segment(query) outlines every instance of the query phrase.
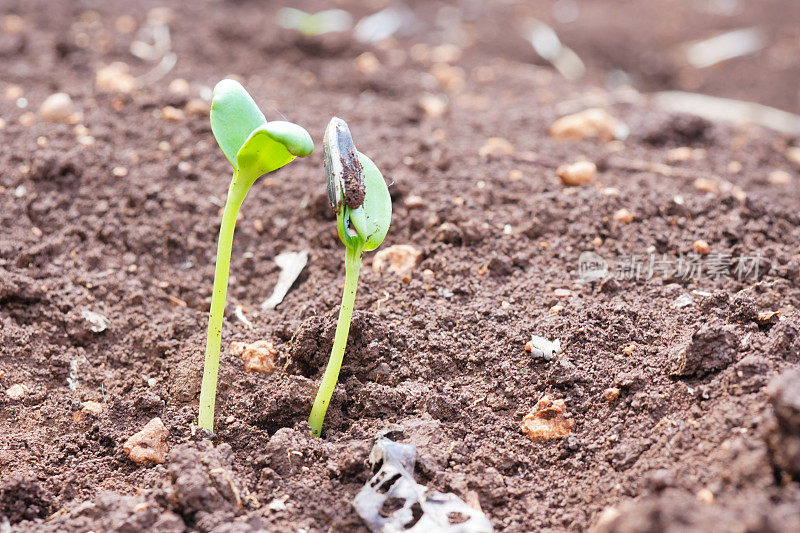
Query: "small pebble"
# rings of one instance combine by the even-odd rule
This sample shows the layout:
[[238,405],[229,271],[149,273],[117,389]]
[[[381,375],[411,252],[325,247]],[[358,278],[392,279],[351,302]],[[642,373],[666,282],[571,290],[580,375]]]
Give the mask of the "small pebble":
[[611,387],[604,390],[603,395],[604,399],[608,402],[611,403],[615,401],[619,398],[620,394],[620,389],[615,387]]
[[364,52],[355,59],[355,67],[358,72],[364,75],[370,75],[375,74],[379,69],[380,71],[381,64],[378,58],[371,52]]
[[428,93],[424,93],[419,99],[417,104],[427,118],[432,119],[438,118],[445,114],[448,106],[446,97]]
[[28,390],[26,386],[22,384],[17,383],[10,386],[5,392],[8,397],[13,400],[17,400],[21,398]]
[[704,255],[708,255],[710,252],[710,246],[706,241],[702,240],[696,240],[693,244],[694,250],[699,254]]
[[707,505],[711,505],[715,502],[715,497],[712,491],[706,488],[704,488],[699,490],[696,494],[696,498],[703,503]]
[[8,85],[4,91],[4,98],[12,101],[16,100],[20,98],[24,95],[24,90],[18,85]]
[[373,272],[379,273],[387,269],[392,272],[398,275],[403,276],[410,274],[422,258],[422,252],[414,246],[401,244],[399,245],[392,245],[377,252],[373,258],[372,267]]
[[572,164],[559,166],[556,173],[564,185],[571,186],[580,186],[589,183],[594,180],[597,174],[597,168],[594,163],[587,161],[579,161]]
[[562,288],[557,288],[559,289],[555,289],[553,294],[557,298],[566,298],[572,296],[572,292],[570,290]]
[[195,98],[188,101],[184,107],[184,112],[188,115],[200,116],[202,117],[210,115],[210,105],[204,100]]
[[21,115],[18,120],[20,125],[26,127],[30,127],[35,123],[36,119],[34,114],[30,112],[26,112]]
[[275,361],[278,352],[274,347],[273,343],[265,340],[260,340],[249,344],[241,342],[231,342],[229,350],[232,355],[240,356],[244,361],[244,367],[246,372],[272,373],[276,368]]
[[484,145],[479,150],[479,154],[480,156],[489,160],[498,159],[513,155],[515,150],[513,145],[508,140],[498,137],[491,137],[485,141]]
[[67,93],[59,92],[51,95],[45,99],[39,109],[39,113],[42,118],[47,121],[57,123],[68,123],[76,118],[75,114],[76,110],[75,106],[71,98]]
[[114,62],[97,70],[95,78],[95,86],[100,91],[125,94],[133,91],[136,87],[136,80],[129,72],[129,66],[121,62]]
[[181,78],[176,78],[169,83],[168,89],[171,93],[179,95],[188,95],[190,91],[190,85],[185,79]]
[[633,222],[634,218],[633,214],[626,208],[623,208],[616,211],[613,215],[614,220],[621,223],[626,224]]
[[623,348],[623,353],[627,356],[628,356],[632,355],[635,350],[636,346],[636,344],[634,343],[630,343]]
[[792,176],[788,172],[781,170],[775,170],[770,172],[767,178],[767,180],[770,184],[784,186],[790,184],[792,180]]
[[166,458],[168,450],[166,440],[168,435],[168,431],[160,418],[156,417],[146,424],[141,431],[131,436],[123,445],[123,450],[129,459],[135,463],[140,465],[149,463],[156,464],[160,464],[164,462]]
[[800,166],[800,146],[792,146],[787,149],[785,154],[788,160],[797,165]]
[[718,181],[714,179],[704,178],[696,178],[693,183],[693,187],[697,190],[708,193],[717,194],[719,191],[719,185]]
[[118,178],[123,178],[128,175],[128,170],[126,167],[118,166],[113,168],[112,172],[113,176],[117,177]]
[[171,122],[180,121],[185,119],[185,114],[182,110],[177,108],[173,106],[166,106],[161,109],[161,114],[162,118],[166,120]]
[[552,138],[567,140],[580,140],[592,138],[596,138],[603,142],[611,141],[615,139],[622,128],[621,124],[604,110],[597,108],[592,108],[581,112],[561,117],[552,124],[549,132]]
[[509,180],[514,181],[518,181],[522,179],[523,177],[523,172],[517,169],[512,169],[511,171],[510,169],[508,176]]

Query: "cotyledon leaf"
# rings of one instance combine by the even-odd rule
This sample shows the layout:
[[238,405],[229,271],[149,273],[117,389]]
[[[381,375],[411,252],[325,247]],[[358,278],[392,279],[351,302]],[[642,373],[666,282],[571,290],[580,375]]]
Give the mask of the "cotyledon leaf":
[[381,173],[371,159],[358,151],[359,159],[363,167],[365,191],[364,203],[356,209],[350,210],[349,215],[350,221],[360,236],[365,239],[365,251],[375,250],[383,241],[389,229],[391,221],[392,206],[390,193]]
[[266,118],[253,99],[240,83],[230,79],[223,79],[213,89],[210,117],[212,131],[220,147],[234,168],[238,171],[237,154],[245,142],[258,127],[267,123]]
[[296,157],[305,157],[313,152],[313,141],[305,129],[293,123],[284,121],[271,121],[260,126],[251,133],[244,142],[236,155],[236,167],[240,173],[249,176],[254,179],[261,175],[271,172],[289,163]]

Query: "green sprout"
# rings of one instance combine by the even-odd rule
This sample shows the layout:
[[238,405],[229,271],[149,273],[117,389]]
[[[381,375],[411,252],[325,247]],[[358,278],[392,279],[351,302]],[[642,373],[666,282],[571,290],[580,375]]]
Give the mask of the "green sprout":
[[374,250],[382,243],[389,229],[392,207],[389,191],[381,173],[369,158],[356,150],[347,124],[335,116],[328,125],[323,142],[324,164],[326,170],[328,195],[332,207],[336,211],[338,234],[346,248],[345,261],[345,283],[332,351],[309,417],[312,436],[320,436],[325,415],[337,382],[343,359],[350,327],[363,252]]
[[222,327],[228,282],[233,235],[239,210],[250,188],[260,176],[283,167],[298,156],[305,157],[313,152],[313,142],[307,131],[298,125],[284,121],[268,121],[243,86],[234,80],[224,79],[217,84],[213,92],[210,117],[212,131],[221,149],[233,167],[233,173],[221,222],[207,337],[204,371],[200,395],[198,427],[213,432],[214,413],[220,354]]

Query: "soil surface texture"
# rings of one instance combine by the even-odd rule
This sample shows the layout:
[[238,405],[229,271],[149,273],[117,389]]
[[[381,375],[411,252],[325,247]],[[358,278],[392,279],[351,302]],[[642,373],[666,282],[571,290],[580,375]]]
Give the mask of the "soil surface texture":
[[[278,3],[242,0],[210,2],[86,0],[68,2],[1,0],[0,13],[0,532],[173,531],[367,531],[351,502],[372,474],[368,457],[378,431],[401,424],[393,438],[417,446],[416,481],[481,508],[497,531],[681,532],[686,531],[800,531],[800,139],[754,126],[732,126],[654,109],[646,92],[677,88],[751,100],[799,111],[797,1],[409,2],[398,33],[369,44],[348,31],[308,37],[277,25]],[[195,430],[217,236],[231,168],[212,136],[208,116],[210,89],[225,76],[240,80],[271,120],[289,120],[309,129],[316,152],[258,180],[244,202],[234,241],[213,438]],[[307,417],[332,346],[344,278],[344,252],[327,198],[320,139],[332,115],[347,120],[357,147],[383,171],[393,198],[393,224],[382,247],[365,255],[345,360],[320,439],[309,437]],[[670,53],[679,43],[746,26],[765,29],[763,50],[710,69],[688,71]],[[589,81],[565,81],[516,31],[526,16],[546,21],[587,64]],[[275,310],[261,309],[279,277],[276,255],[307,250],[309,264]],[[343,8],[358,22],[390,2],[297,2],[302,9]],[[395,252],[405,268],[372,268],[375,255],[399,244]],[[570,22],[562,10],[580,5],[580,17]],[[699,5],[735,10],[700,14]]]

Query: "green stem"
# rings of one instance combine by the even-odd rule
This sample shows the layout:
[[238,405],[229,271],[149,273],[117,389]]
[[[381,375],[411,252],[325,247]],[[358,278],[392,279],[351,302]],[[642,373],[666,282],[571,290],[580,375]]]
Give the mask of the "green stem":
[[235,173],[229,189],[220,228],[212,297],[210,309],[204,369],[200,397],[198,424],[199,428],[213,431],[214,413],[221,344],[221,335],[228,283],[230,262],[233,236],[239,209],[247,193],[247,188],[238,187],[238,175]]
[[359,242],[355,247],[346,247],[346,257],[345,261],[346,275],[341,307],[338,319],[332,351],[310,414],[309,421],[312,436],[320,436],[325,415],[338,380],[347,342],[353,311],[361,262],[364,246],[363,242]]

